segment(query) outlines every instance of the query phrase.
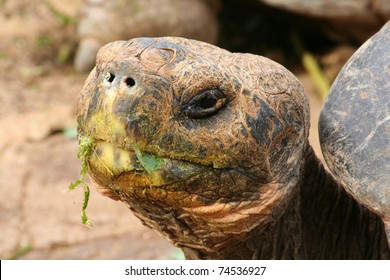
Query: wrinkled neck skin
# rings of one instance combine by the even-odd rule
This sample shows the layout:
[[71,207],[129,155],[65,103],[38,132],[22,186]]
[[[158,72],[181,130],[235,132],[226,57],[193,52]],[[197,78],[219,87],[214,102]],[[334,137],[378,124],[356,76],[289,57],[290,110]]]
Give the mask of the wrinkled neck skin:
[[284,213],[280,218],[272,220],[265,225],[261,225],[251,231],[250,238],[237,242],[233,242],[222,250],[208,252],[182,247],[187,259],[390,259],[390,254],[386,239],[384,225],[380,218],[361,206],[339,186],[333,178],[324,168],[309,145],[306,153],[305,162],[303,166],[303,176]]
[[[274,219],[264,225],[261,225],[251,231],[240,241],[232,242],[225,245],[222,250],[217,250],[209,252],[205,252],[201,250],[186,248],[182,248],[187,259],[300,259],[301,239],[301,222],[299,218],[299,202],[294,205],[288,206],[288,210],[278,219]],[[294,197],[292,200],[296,200]]]
[[307,259],[390,259],[390,252],[386,237],[384,225],[380,218],[363,207],[344,190],[324,168],[322,164],[315,155],[311,147],[309,147],[306,157],[305,169],[305,177],[300,188],[301,196],[302,243],[302,258]]

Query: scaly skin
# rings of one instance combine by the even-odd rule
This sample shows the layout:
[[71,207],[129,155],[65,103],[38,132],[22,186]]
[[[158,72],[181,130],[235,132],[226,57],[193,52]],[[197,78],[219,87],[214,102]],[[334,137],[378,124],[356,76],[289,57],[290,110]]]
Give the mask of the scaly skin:
[[[308,101],[300,82],[283,67],[263,57],[247,54],[235,54],[201,42],[179,38],[166,37],[162,38],[142,38],[108,44],[99,51],[96,66],[87,80],[78,102],[78,119],[80,136],[87,135],[95,139],[94,151],[89,160],[89,174],[106,196],[121,200],[149,227],[156,229],[184,251],[187,258],[216,259],[285,258],[289,259],[310,258],[389,258],[388,246],[383,246],[384,229],[379,219],[361,207],[342,191],[318,163],[308,143],[309,117]],[[322,206],[330,204],[333,198],[340,202],[340,196],[346,205],[352,205],[365,212],[342,225],[347,229],[357,225],[378,230],[358,230],[355,246],[364,245],[364,253],[337,242],[341,235],[352,233],[340,229],[340,223],[333,224],[343,213],[343,207],[337,207],[333,210]],[[317,224],[327,225],[332,232],[325,241],[316,232]],[[146,171],[139,154],[153,158],[155,162],[152,169]],[[376,238],[372,244],[361,243],[361,234],[365,239]]]

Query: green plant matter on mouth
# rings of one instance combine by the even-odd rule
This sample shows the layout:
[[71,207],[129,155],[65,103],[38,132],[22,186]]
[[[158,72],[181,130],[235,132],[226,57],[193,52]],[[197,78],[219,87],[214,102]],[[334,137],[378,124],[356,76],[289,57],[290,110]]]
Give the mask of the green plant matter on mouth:
[[88,136],[81,136],[79,140],[79,148],[77,156],[81,161],[82,165],[81,164],[80,178],[75,181],[68,186],[68,191],[71,191],[77,188],[81,183],[84,187],[84,199],[82,207],[81,214],[82,223],[88,227],[92,227],[92,223],[86,214],[86,210],[89,201],[90,189],[88,185],[84,180],[88,170],[87,161],[93,151],[94,141],[92,137]]
[[142,166],[149,174],[156,170],[161,169],[162,165],[163,167],[163,162],[161,159],[154,155],[150,154],[142,153],[137,147],[133,146],[132,147],[139,162]]

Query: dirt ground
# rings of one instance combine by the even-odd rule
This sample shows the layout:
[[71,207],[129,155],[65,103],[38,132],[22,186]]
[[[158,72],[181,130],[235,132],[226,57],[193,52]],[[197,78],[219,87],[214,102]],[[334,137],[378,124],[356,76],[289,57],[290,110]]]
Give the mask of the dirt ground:
[[[87,74],[75,73],[71,62],[78,39],[75,34],[77,13],[82,0],[50,0],[46,1],[30,0],[0,0],[0,174],[0,258],[43,259],[165,259],[180,258],[180,252],[156,233],[144,227],[123,204],[100,196],[93,188],[87,212],[94,224],[92,229],[85,227],[80,220],[80,211],[83,198],[82,188],[70,193],[65,191],[70,183],[79,177],[80,163],[76,156],[78,145],[74,134],[76,98],[82,86]],[[309,76],[297,67],[295,73],[303,83],[311,98],[312,112],[311,142],[320,156],[317,129],[318,113],[322,104],[316,94]],[[336,59],[339,52],[335,52]]]

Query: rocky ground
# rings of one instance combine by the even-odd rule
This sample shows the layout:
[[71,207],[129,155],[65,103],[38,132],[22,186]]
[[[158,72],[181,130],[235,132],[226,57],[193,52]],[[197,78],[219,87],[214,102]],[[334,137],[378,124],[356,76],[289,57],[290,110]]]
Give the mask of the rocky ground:
[[[78,146],[74,132],[76,99],[86,77],[84,73],[77,73],[73,70],[72,61],[77,43],[75,32],[81,0],[41,0],[0,0],[0,175],[0,221],[1,227],[0,258],[45,259],[161,259],[180,258],[180,252],[154,232],[142,226],[126,207],[122,204],[101,196],[93,188],[87,212],[94,224],[93,228],[87,228],[80,222],[80,211],[84,196],[81,188],[71,192],[65,192],[67,186],[79,176],[80,163],[76,156]],[[312,102],[312,122],[311,141],[320,155],[317,136],[317,121],[322,102],[317,96],[310,78],[299,65],[291,69],[304,84]],[[345,60],[351,53],[351,49],[342,47],[321,57],[333,65]],[[270,50],[269,54],[276,54]]]

